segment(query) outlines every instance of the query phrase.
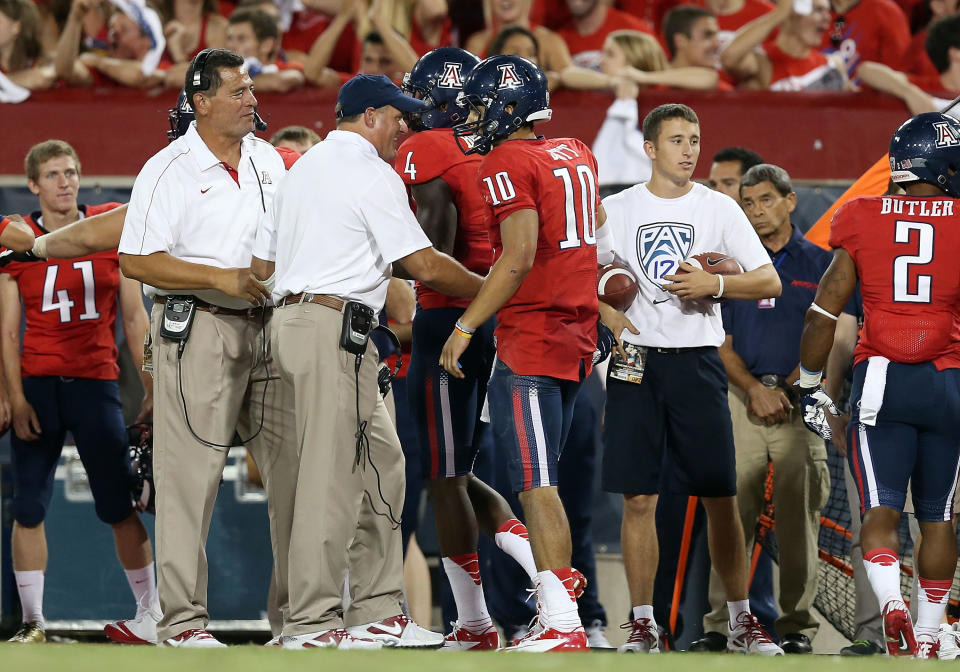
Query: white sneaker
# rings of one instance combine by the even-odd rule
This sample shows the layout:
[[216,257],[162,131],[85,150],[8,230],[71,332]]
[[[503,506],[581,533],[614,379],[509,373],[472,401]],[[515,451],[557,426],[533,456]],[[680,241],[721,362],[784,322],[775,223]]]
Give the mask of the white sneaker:
[[444,644],[444,635],[425,629],[403,614],[359,626],[354,626],[347,629],[352,637],[377,641],[388,647],[407,648],[438,648]]
[[269,640],[269,641],[262,646],[266,647],[282,647],[282,635],[277,635]]
[[783,656],[784,652],[770,637],[752,613],[744,612],[738,616],[735,628],[731,629],[728,639],[727,648],[728,652],[767,656]]
[[287,650],[311,649],[316,648],[359,649],[382,649],[382,643],[364,638],[356,638],[342,628],[337,628],[299,635],[286,635],[281,637],[281,646]]
[[956,625],[941,624],[937,635],[938,647],[937,655],[940,660],[953,660],[960,656],[960,645],[958,645],[958,638],[960,634],[956,629]]
[[162,646],[180,648],[226,648],[226,645],[217,640],[214,636],[207,631],[202,629],[190,629],[163,641]]
[[620,653],[647,653],[656,654],[660,653],[659,646],[659,634],[657,626],[652,619],[644,618],[638,618],[622,625],[621,629],[630,629],[630,634],[625,643],[616,650]]
[[591,622],[591,624],[585,627],[588,644],[591,649],[608,649],[613,648],[611,644],[605,636],[605,628],[601,620],[598,619]]
[[161,619],[160,614],[148,610],[136,618],[118,621],[104,626],[104,632],[108,640],[115,643],[137,645],[157,645],[157,625]]

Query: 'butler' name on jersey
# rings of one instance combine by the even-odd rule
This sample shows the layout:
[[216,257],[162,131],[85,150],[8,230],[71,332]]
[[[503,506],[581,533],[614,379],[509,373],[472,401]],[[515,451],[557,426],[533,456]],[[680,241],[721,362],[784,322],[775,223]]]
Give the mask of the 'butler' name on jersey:
[[597,162],[590,150],[580,140],[569,138],[539,140],[510,140],[496,147],[483,160],[479,169],[480,190],[493,213],[490,236],[496,260],[503,252],[500,224],[513,213],[523,210],[535,210],[539,223],[537,249],[533,266],[515,294],[497,313],[498,355],[514,373],[521,375],[540,375],[579,381],[581,367],[588,374],[596,342],[598,303],[596,288],[596,220],[600,202],[597,184]]

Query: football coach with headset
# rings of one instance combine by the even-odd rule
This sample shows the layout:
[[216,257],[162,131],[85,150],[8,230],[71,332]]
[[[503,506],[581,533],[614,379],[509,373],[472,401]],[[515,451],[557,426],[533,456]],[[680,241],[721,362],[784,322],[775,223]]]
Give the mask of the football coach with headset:
[[[274,277],[273,296],[278,305],[270,328],[283,383],[294,388],[296,437],[300,460],[289,560],[290,614],[283,631],[284,648],[411,646],[440,646],[443,636],[426,631],[402,615],[402,552],[398,520],[404,497],[404,462],[398,437],[377,386],[377,353],[368,336],[384,303],[395,262],[411,276],[449,295],[473,297],[483,279],[433,247],[410,210],[404,185],[392,167],[399,135],[405,131],[402,113],[427,110],[425,103],[405,95],[386,76],[358,75],[341,87],[336,104],[337,128],[293,166],[276,194],[272,217],[265,218],[254,248],[253,268],[260,278]],[[352,597],[366,606],[342,614],[341,599],[349,556]]]
[[296,454],[291,440],[284,441],[285,429],[292,428],[293,402],[276,379],[276,367],[270,363],[268,290],[249,270],[255,235],[266,212],[271,208],[277,184],[285,171],[281,157],[270,144],[253,136],[257,102],[241,56],[223,49],[207,49],[198,54],[186,72],[185,91],[197,118],[189,130],[147,161],[135,181],[118,248],[122,273],[144,283],[146,293],[154,298],[151,323],[154,370],[154,471],[157,487],[156,545],[159,594],[163,616],[158,629],[158,643],[183,647],[223,647],[208,631],[206,539],[227,453],[237,434],[247,444],[265,480],[280,604],[286,601],[286,561],[296,477]]

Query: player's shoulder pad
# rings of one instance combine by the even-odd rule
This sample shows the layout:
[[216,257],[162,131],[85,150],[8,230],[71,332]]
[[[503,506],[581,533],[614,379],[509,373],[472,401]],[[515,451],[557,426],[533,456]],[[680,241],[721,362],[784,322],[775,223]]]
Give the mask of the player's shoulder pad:
[[291,168],[302,155],[297,151],[285,146],[277,146],[273,149],[279,154],[283,161],[286,170],[290,170]]
[[425,130],[413,134],[400,145],[395,162],[395,169],[406,185],[422,184],[440,176],[454,164],[464,159],[464,155],[456,145],[451,134],[440,130]]

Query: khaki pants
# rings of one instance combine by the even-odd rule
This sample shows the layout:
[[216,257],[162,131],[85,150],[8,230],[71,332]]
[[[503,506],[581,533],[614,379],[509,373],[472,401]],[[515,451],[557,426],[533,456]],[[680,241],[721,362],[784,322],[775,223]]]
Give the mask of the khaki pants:
[[[197,310],[178,370],[177,342],[164,339],[159,333],[163,305],[154,305],[151,317],[154,369],[154,473],[157,485],[156,524],[156,558],[159,594],[163,615],[157,634],[161,641],[190,629],[204,628],[208,625],[206,539],[228,449],[208,446],[193,435],[216,444],[232,445],[235,432],[246,440],[259,430],[263,411],[263,429],[246,445],[257,463],[266,489],[279,602],[283,611],[287,611],[287,563],[297,466],[293,440],[293,401],[288,389],[282,385],[266,339],[270,320],[263,329],[260,316],[230,316]],[[186,424],[184,405],[193,431]]]
[[[377,385],[377,352],[370,341],[359,372],[359,417],[364,422],[370,450],[356,463],[358,400],[354,356],[339,348],[342,314],[325,306],[306,303],[277,308],[272,324],[272,342],[276,344],[281,377],[295,392],[296,444],[299,455],[299,479],[297,483],[289,559],[290,613],[282,633],[291,636],[368,623],[401,614],[402,588],[402,555],[400,530],[385,516],[388,512],[399,521],[405,489],[404,460],[397,434]],[[342,611],[343,587],[348,565],[351,601],[347,614]]]
[[[779,601],[781,615],[776,624],[778,635],[801,633],[813,639],[820,624],[811,611],[817,588],[819,517],[829,495],[830,487],[825,443],[803,425],[798,407],[794,409],[785,423],[768,427],[747,413],[745,393],[732,385],[728,396],[735,440],[738,483],[738,502],[749,558],[753,550],[755,528],[764,507],[764,490],[769,458],[773,463],[773,496],[779,557],[780,592]],[[716,572],[711,569],[710,586],[710,603],[713,610],[704,617],[704,631],[727,632],[728,615],[723,587]]]

